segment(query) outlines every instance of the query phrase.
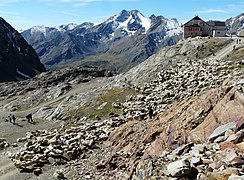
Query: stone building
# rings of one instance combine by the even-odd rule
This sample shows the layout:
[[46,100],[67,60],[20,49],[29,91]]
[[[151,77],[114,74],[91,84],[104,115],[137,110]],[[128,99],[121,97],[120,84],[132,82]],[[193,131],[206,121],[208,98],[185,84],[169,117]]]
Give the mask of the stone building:
[[183,25],[183,36],[184,38],[200,36],[203,37],[209,36],[216,37],[224,37],[226,34],[226,29],[225,22],[217,21],[212,21],[206,22],[197,16],[195,16],[195,17]]
[[219,21],[209,21],[207,22],[209,26],[210,25],[212,29],[212,37],[222,37],[226,36],[227,29],[226,28],[225,22]]

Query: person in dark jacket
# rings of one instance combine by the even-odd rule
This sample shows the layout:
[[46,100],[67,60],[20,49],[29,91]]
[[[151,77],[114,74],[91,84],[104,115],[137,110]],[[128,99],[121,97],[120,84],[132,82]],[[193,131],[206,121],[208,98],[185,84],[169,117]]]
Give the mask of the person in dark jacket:
[[9,114],[8,119],[11,124],[12,122],[12,114]]
[[15,125],[16,119],[16,118],[13,114],[12,116],[12,120],[14,125]]
[[32,122],[33,122],[32,115],[31,113],[27,115],[26,118],[30,124],[31,121]]
[[149,117],[151,120],[153,116],[153,111],[152,107],[149,107],[149,113],[148,111]]

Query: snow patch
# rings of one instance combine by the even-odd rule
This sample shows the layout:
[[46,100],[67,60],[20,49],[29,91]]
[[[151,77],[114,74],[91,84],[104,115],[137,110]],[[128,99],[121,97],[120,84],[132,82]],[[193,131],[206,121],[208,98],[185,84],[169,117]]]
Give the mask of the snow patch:
[[141,21],[142,25],[145,29],[145,33],[146,32],[150,29],[151,25],[151,20],[145,17],[140,13],[138,13],[138,15]]
[[28,79],[32,78],[30,76],[25,74],[18,70],[18,69],[17,67],[16,71],[18,74],[26,78],[30,78]]
[[31,28],[31,33],[32,35],[37,32],[39,32],[43,33],[46,38],[46,28],[43,24],[42,26],[35,26]]
[[120,22],[118,28],[123,28],[127,30],[128,31],[127,27],[128,23],[132,20],[132,15],[130,15],[130,17],[125,21],[121,23]]
[[68,24],[68,30],[72,30],[77,27],[77,25],[72,23],[70,24]]
[[131,14],[130,17],[125,21],[121,23],[120,22],[117,28],[117,29],[121,29],[125,31],[130,35],[128,36],[134,35],[136,31],[132,31],[128,30],[128,25],[130,22],[131,20],[132,22],[133,18]]

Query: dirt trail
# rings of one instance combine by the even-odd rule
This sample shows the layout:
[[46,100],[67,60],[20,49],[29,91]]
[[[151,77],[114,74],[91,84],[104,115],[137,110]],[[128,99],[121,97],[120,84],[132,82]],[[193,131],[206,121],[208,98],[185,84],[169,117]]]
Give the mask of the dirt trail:
[[[107,84],[106,82],[102,82],[98,79],[96,80],[94,80],[87,83],[81,84],[83,85],[78,85],[74,86],[72,90],[65,94],[55,99],[49,101],[30,108],[26,110],[10,112],[11,111],[1,111],[0,109],[0,118],[2,115],[2,118],[6,117],[11,113],[12,113],[16,116],[23,118],[27,115],[25,114],[33,113],[37,111],[42,107],[49,106],[65,98],[78,93],[85,93],[93,90],[103,86]],[[2,101],[0,105],[4,105],[4,101],[3,103]],[[14,97],[13,100],[18,98]],[[7,100],[8,102],[11,100]]]
[[[42,107],[49,106],[58,106],[54,104],[71,95],[82,93],[86,93],[102,87],[108,84],[107,81],[102,80],[99,78],[96,79],[91,81],[87,83],[76,85],[67,93],[57,98],[47,102],[45,102],[37,106],[29,108],[29,109],[21,111],[9,112],[0,110],[0,138],[6,138],[7,142],[11,144],[16,142],[17,138],[25,136],[26,132],[34,130],[46,129],[50,130],[51,129],[60,128],[62,123],[59,121],[54,121],[38,120],[34,119],[34,123],[28,123],[25,119],[26,114],[33,113],[38,110]],[[13,164],[10,159],[9,159],[4,155],[0,154],[0,180],[8,180],[23,179],[24,176],[30,176],[29,174],[25,175],[25,174],[19,172],[19,171]],[[9,113],[13,113],[17,117],[16,122],[16,126],[10,123],[5,121],[5,117],[7,117]],[[0,102],[0,107],[14,100],[21,98],[21,96],[5,100]],[[11,151],[12,147],[10,147],[4,152]],[[37,177],[34,179],[42,179]],[[0,153],[4,153],[1,150]]]
[[[215,52],[215,56],[211,56],[214,57],[216,59],[222,59],[224,58],[233,51],[235,45],[235,49],[242,47],[244,47],[244,38],[236,37],[231,38],[234,40],[234,41],[225,47],[220,50],[216,53]],[[237,39],[241,39],[241,43],[237,43],[236,41]]]
[[2,180],[6,180],[13,179],[10,177],[14,177],[16,174],[17,173],[20,171],[15,167],[10,159],[4,159],[6,158],[0,160],[0,179]]

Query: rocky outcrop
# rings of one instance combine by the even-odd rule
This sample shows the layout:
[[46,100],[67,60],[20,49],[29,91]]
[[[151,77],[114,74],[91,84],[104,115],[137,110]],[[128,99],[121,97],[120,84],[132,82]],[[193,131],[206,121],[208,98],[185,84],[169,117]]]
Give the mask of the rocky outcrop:
[[6,141],[6,139],[2,138],[0,138],[0,150],[8,147],[9,145]]
[[7,23],[4,19],[0,18],[0,35],[1,33],[0,40],[0,82],[11,81],[21,80],[26,79],[33,77],[38,74],[45,71],[43,64],[41,64],[39,59],[35,51],[16,30]]
[[[232,138],[242,137],[244,117],[242,112],[244,111],[243,104],[243,80],[238,79],[228,80],[223,80],[227,77],[224,72],[219,72],[214,79],[214,73],[209,73],[210,76],[206,76],[209,83],[213,83],[212,85],[208,83],[200,87],[195,84],[194,81],[198,82],[202,77],[202,73],[206,75],[206,70],[211,70],[208,68],[201,68],[202,64],[198,64],[195,69],[201,70],[194,75],[194,70],[191,70],[192,78],[185,78],[184,88],[176,93],[176,95],[183,95],[178,99],[173,93],[182,86],[177,86],[177,77],[173,77],[174,70],[164,73],[168,76],[164,79],[163,73],[158,74],[162,81],[155,81],[140,88],[141,95],[130,97],[124,105],[124,112],[129,122],[114,130],[109,137],[112,155],[106,162],[109,167],[111,163],[116,167],[127,166],[127,170],[116,169],[116,174],[124,174],[125,177],[146,178],[150,176],[150,173],[157,176],[166,175],[167,171],[159,173],[159,169],[163,168],[167,169],[164,164],[160,163],[162,155],[167,148],[170,151],[175,150],[174,153],[180,154],[187,149],[191,149],[192,143],[199,144],[207,142],[212,143],[218,143],[232,139],[238,147],[242,147],[243,138],[238,138],[238,140],[233,140]],[[179,70],[177,74],[187,72],[185,65],[180,64],[174,68]],[[192,164],[197,164],[201,162],[198,156],[190,157]],[[168,155],[166,162],[178,160],[173,155]],[[150,119],[149,107],[154,108],[154,118]],[[188,86],[192,81],[195,92],[191,93],[191,86]],[[166,97],[162,92],[172,90]],[[211,90],[206,91],[206,88],[211,86],[216,88]],[[213,79],[220,80],[219,83],[215,83]],[[240,77],[243,77],[241,72],[240,68],[239,73]],[[188,69],[195,66],[189,64]],[[219,171],[232,166],[229,165]],[[164,111],[158,116],[160,110]],[[240,153],[239,159],[243,157]],[[240,168],[237,174],[241,173]],[[238,70],[234,72],[238,75]],[[204,171],[208,169],[206,165]],[[174,174],[172,171],[168,174]],[[150,166],[145,165],[152,163]],[[212,68],[214,68],[214,64],[212,64]],[[161,85],[165,83],[165,87]],[[181,149],[177,149],[180,145]],[[212,69],[212,72],[217,72]],[[192,169],[196,174],[195,169]]]
[[[165,150],[164,144],[162,139],[163,137],[158,130],[154,130],[154,132],[147,130],[147,133],[151,134],[150,140],[146,141],[140,141],[138,137],[146,137],[147,134],[142,135],[135,126],[139,126],[142,128],[147,128],[141,126],[134,122],[134,132],[130,130],[132,128],[127,126],[129,129],[125,135],[122,131],[119,135],[117,130],[117,134],[112,133],[110,137],[114,136],[120,139],[118,144],[113,143],[112,149],[114,153],[110,159],[106,163],[108,167],[128,167],[125,169],[117,168],[113,170],[114,176],[118,178],[117,173],[125,177],[130,177],[133,179],[145,179],[154,177],[155,178],[162,178],[166,179],[167,177],[191,179],[209,179],[214,177],[218,179],[225,177],[224,179],[229,179],[227,178],[234,175],[242,179],[244,175],[242,170],[243,160],[243,138],[238,138],[243,136],[243,128],[231,131],[231,135],[228,131],[225,132],[226,138],[214,143],[210,142],[194,143],[186,143],[179,146],[173,150]],[[123,145],[123,139],[126,139],[127,143]],[[132,136],[139,142],[132,141]],[[118,148],[121,144],[125,148]],[[139,133],[141,134],[137,136],[135,132]]]

